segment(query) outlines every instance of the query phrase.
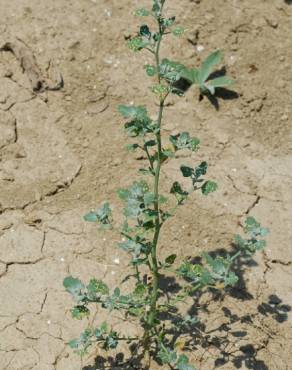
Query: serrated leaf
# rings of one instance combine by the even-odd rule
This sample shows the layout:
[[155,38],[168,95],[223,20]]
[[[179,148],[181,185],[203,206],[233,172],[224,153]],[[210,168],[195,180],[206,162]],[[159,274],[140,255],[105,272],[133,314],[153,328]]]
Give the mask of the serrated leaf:
[[199,77],[198,75],[199,80],[199,84],[202,85],[206,81],[213,70],[214,67],[221,62],[222,56],[220,50],[218,50],[212,53],[205,59],[199,72]]
[[204,195],[208,195],[208,194],[217,190],[218,188],[218,187],[217,183],[216,183],[212,181],[206,181],[203,185],[201,189],[201,190]]

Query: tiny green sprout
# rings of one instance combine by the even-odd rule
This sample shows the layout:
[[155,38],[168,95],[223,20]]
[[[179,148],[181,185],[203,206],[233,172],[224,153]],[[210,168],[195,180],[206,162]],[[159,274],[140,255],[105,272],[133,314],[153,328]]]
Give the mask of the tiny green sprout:
[[[196,154],[200,147],[200,140],[192,133],[184,131],[167,136],[164,130],[164,113],[169,95],[174,94],[180,98],[184,97],[184,92],[179,86],[179,82],[183,79],[199,87],[202,94],[209,93],[214,95],[216,87],[229,87],[234,81],[224,76],[212,78],[215,67],[221,63],[222,55],[219,50],[212,53],[204,60],[200,68],[188,68],[184,64],[161,55],[161,46],[167,35],[182,36],[184,32],[183,27],[176,25],[176,16],[164,16],[164,6],[167,0],[152,0],[152,7],[139,9],[135,12],[136,16],[153,18],[156,24],[156,28],[143,23],[136,35],[128,41],[129,48],[135,52],[147,52],[153,57],[153,61],[144,65],[145,72],[152,81],[150,85],[158,111],[155,118],[144,105],[118,105],[118,111],[122,117],[124,129],[131,142],[125,147],[129,152],[140,151],[148,164],[139,169],[137,177],[128,187],[122,187],[116,192],[123,207],[122,216],[116,220],[113,216],[110,204],[106,201],[99,208],[88,213],[84,217],[85,221],[99,224],[102,229],[114,229],[120,236],[117,246],[121,252],[120,259],[124,255],[128,255],[129,269],[122,278],[120,286],[112,287],[101,279],[91,278],[87,284],[75,277],[69,276],[64,279],[63,286],[75,301],[71,313],[74,319],[81,320],[92,316],[92,306],[96,310],[96,306],[109,312],[118,311],[127,319],[136,320],[140,335],[134,336],[114,330],[108,322],[94,322],[77,337],[68,343],[71,348],[81,356],[86,355],[92,346],[98,346],[107,351],[117,348],[122,341],[135,349],[134,359],[145,359],[139,366],[140,370],[153,369],[152,362],[159,366],[179,370],[196,370],[196,355],[195,351],[199,344],[199,336],[196,347],[189,348],[187,333],[192,337],[198,330],[199,316],[183,315],[180,310],[183,304],[189,305],[199,291],[201,295],[208,290],[222,290],[236,285],[239,280],[233,265],[241,256],[248,258],[264,248],[268,230],[264,228],[252,217],[247,217],[244,227],[245,237],[236,234],[235,241],[236,250],[224,257],[203,252],[199,263],[195,258],[181,258],[176,252],[165,256],[161,243],[161,229],[167,235],[168,220],[175,217],[177,209],[185,204],[197,189],[203,198],[218,189],[217,182],[209,179],[208,163],[197,158]],[[180,164],[181,178],[175,179],[171,186],[161,186],[163,165],[174,158],[178,159],[181,151],[189,154],[188,164]],[[161,288],[164,274],[172,274],[178,282],[179,289],[166,292]],[[128,280],[132,282],[125,292],[124,285]],[[184,184],[179,183],[183,178]]]

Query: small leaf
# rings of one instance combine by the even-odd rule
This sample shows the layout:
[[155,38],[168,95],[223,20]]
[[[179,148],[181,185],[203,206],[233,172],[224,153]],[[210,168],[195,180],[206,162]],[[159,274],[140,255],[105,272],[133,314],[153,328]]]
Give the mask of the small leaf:
[[84,220],[88,222],[97,222],[98,220],[97,214],[94,212],[90,212],[84,216]]
[[229,286],[233,286],[237,283],[239,279],[237,275],[233,272],[231,272],[225,277],[224,282],[225,287]]
[[207,195],[212,192],[216,191],[218,188],[218,187],[217,183],[216,183],[212,181],[206,181],[203,185],[201,189],[203,194],[206,195]]
[[128,150],[130,152],[135,151],[138,147],[139,149],[139,145],[136,143],[134,144],[130,144],[126,145],[126,150]]
[[114,290],[113,294],[115,297],[119,297],[120,295],[120,290],[117,286]]
[[180,37],[184,34],[185,30],[182,26],[178,26],[172,29],[172,34],[177,37]]
[[154,204],[155,198],[155,194],[150,192],[148,194],[147,192],[144,196],[144,200],[145,206],[148,206],[152,204],[153,202]]
[[149,38],[151,37],[151,33],[149,27],[146,25],[142,25],[140,28],[140,32],[139,30],[140,35],[145,37]]
[[175,21],[176,17],[174,16],[172,17],[167,19],[165,18],[162,19],[162,25],[166,28],[167,28],[173,25]]
[[119,113],[125,118],[135,119],[136,118],[140,119],[145,117],[147,115],[147,111],[145,107],[146,106],[135,106],[131,105],[129,106],[123,105],[119,105],[118,108]]
[[144,68],[148,76],[152,77],[153,76],[157,73],[157,68],[155,66],[147,64],[147,65],[144,66]]
[[90,314],[90,310],[85,306],[76,306],[71,310],[72,316],[73,318],[78,320],[82,320],[84,318],[89,316]]
[[222,56],[222,55],[219,49],[211,54],[205,59],[199,72],[199,82],[201,86],[206,80],[207,80],[213,69],[215,65],[219,64],[221,62]]
[[135,15],[138,16],[140,16],[145,17],[150,15],[150,12],[144,8],[139,8],[141,9],[138,9],[135,11]]
[[109,293],[109,289],[107,285],[101,280],[91,279],[87,287],[88,293],[91,294],[95,294],[108,295]]
[[137,36],[128,41],[128,47],[135,52],[139,51],[146,47],[148,44],[149,46],[149,41],[148,41],[144,39],[140,36]]
[[194,174],[196,179],[197,179],[202,176],[206,174],[207,172],[208,165],[207,162],[204,161],[200,163],[200,165],[195,168]]
[[63,286],[65,287],[66,291],[73,295],[74,299],[78,300],[76,301],[80,301],[84,298],[84,294],[82,293],[85,287],[84,285],[79,279],[68,276],[70,277],[66,277],[63,282]]
[[139,283],[136,287],[133,293],[134,296],[140,298],[144,296],[147,291],[147,286],[145,284],[141,283]]
[[182,165],[180,168],[181,171],[184,177],[191,177],[194,173],[194,172],[193,168],[186,166]]
[[156,95],[159,96],[160,99],[164,99],[164,98],[167,94],[169,90],[168,87],[161,84],[157,84],[151,87],[151,91]]
[[180,355],[177,362],[176,367],[177,370],[195,370],[195,368],[191,365],[189,364],[189,360],[187,356],[183,354],[181,355]]
[[175,254],[171,254],[173,255],[170,255],[165,259],[165,263],[169,265],[171,265],[175,262],[177,255]]

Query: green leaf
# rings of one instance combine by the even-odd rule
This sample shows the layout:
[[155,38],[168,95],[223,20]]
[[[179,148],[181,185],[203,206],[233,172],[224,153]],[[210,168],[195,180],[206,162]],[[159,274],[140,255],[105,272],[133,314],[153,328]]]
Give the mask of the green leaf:
[[97,222],[98,220],[97,214],[94,212],[90,212],[84,216],[84,220],[88,222]]
[[94,295],[98,294],[103,295],[108,295],[109,293],[109,289],[107,285],[102,281],[101,280],[91,279],[87,287],[88,294],[90,295]]
[[233,272],[231,272],[225,277],[224,282],[225,287],[229,286],[233,286],[237,283],[239,279],[237,275]]
[[217,190],[218,188],[218,187],[217,183],[216,183],[212,181],[206,181],[203,185],[201,189],[201,190],[204,195],[208,195],[208,194]]
[[205,86],[208,88],[210,86],[215,88],[220,87],[225,87],[233,85],[235,81],[233,79],[229,78],[226,76],[222,76],[208,81],[205,84]]
[[149,45],[149,41],[144,39],[141,36],[137,36],[128,41],[128,46],[132,51],[137,52],[141,50],[147,46]]
[[142,283],[138,283],[133,293],[133,296],[137,298],[141,298],[146,294],[147,290],[147,285],[146,285]]
[[159,68],[161,77],[162,77],[169,82],[173,83],[177,81],[181,78],[181,72],[184,71],[185,67],[183,64],[164,58],[161,62]]
[[166,28],[170,27],[174,24],[176,17],[174,16],[170,18],[163,18],[161,21],[162,25]]
[[168,87],[161,84],[156,84],[151,87],[151,91],[156,95],[160,97],[160,99],[164,98],[168,92],[169,91]]
[[172,143],[176,150],[187,149],[194,151],[198,150],[199,144],[200,144],[200,140],[196,138],[195,137],[191,138],[188,132],[182,132],[181,134],[175,135],[170,136],[170,142]]
[[155,199],[155,194],[151,192],[147,193],[144,196],[144,200],[145,206],[148,206],[154,203]]
[[115,297],[119,297],[120,295],[120,290],[117,286],[114,290],[113,294]]
[[180,26],[178,26],[172,29],[172,34],[177,37],[181,37],[184,33],[185,31],[184,27]]
[[194,172],[193,168],[183,165],[180,168],[181,171],[184,177],[191,177],[194,173]]
[[135,15],[145,17],[150,15],[150,12],[144,8],[140,8],[139,10],[138,8],[135,12]]
[[206,174],[207,172],[208,165],[207,162],[204,161],[200,163],[200,165],[195,168],[194,175],[196,180],[200,177]]
[[63,284],[67,292],[68,292],[73,296],[76,301],[80,301],[84,299],[85,296],[83,292],[85,287],[84,285],[79,279],[69,276],[64,279]]
[[102,224],[103,225],[110,225],[111,221],[111,216],[112,214],[109,203],[107,202],[105,202],[102,206],[94,212],[92,211],[84,216],[84,220],[88,222],[98,222]]
[[90,310],[85,306],[76,306],[71,310],[72,316],[75,319],[82,320],[84,318],[89,316],[90,314]]
[[151,37],[151,33],[149,28],[148,25],[142,25],[140,28],[140,32],[139,30],[140,35],[145,37],[149,38]]
[[200,85],[204,85],[202,84],[206,81],[213,70],[214,66],[220,63],[222,58],[222,55],[219,49],[211,54],[205,59],[199,72],[199,81]]
[[147,65],[144,66],[144,68],[148,76],[152,77],[152,76],[156,75],[157,71],[157,68],[155,66],[147,64]]
[[165,260],[165,263],[169,265],[172,265],[175,261],[177,257],[177,255],[175,254],[171,254],[173,255],[169,255]]
[[158,355],[159,359],[161,360],[163,364],[173,364],[175,363],[177,359],[177,355],[175,351],[170,350],[170,349],[163,346],[164,347],[161,347],[157,355]]
[[179,370],[196,370],[194,369],[196,368],[189,364],[189,360],[187,356],[185,355],[180,355],[177,361],[176,365],[176,369]]
[[128,150],[130,152],[135,151],[138,147],[139,149],[139,144],[135,143],[136,144],[130,144],[126,145],[126,150]]
[[136,119],[144,119],[147,114],[147,109],[144,107],[146,106],[135,106],[131,105],[129,106],[123,105],[119,105],[118,108],[119,113],[125,118]]
[[181,72],[181,78],[182,78],[188,81],[193,84],[199,84],[199,70],[195,68],[187,69],[189,68],[184,68]]
[[182,204],[186,198],[187,198],[189,194],[188,192],[183,190],[181,186],[178,182],[174,182],[170,190],[170,193],[175,195],[177,199],[178,203],[178,204]]

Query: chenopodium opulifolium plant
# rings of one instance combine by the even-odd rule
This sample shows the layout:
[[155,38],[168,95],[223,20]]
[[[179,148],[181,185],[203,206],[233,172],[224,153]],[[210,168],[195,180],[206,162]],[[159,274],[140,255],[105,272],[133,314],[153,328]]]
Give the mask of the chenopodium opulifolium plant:
[[[125,205],[123,212],[125,220],[120,229],[121,241],[117,246],[129,254],[133,273],[129,274],[126,279],[134,279],[135,287],[131,293],[123,294],[119,286],[111,290],[104,281],[93,279],[86,285],[77,278],[67,277],[64,281],[64,287],[74,297],[75,305],[72,310],[72,318],[81,319],[89,316],[91,304],[100,305],[103,309],[123,311],[126,317],[131,316],[136,317],[144,334],[139,337],[131,337],[124,333],[118,333],[105,321],[100,326],[87,328],[79,338],[73,340],[68,344],[80,354],[85,354],[90,346],[97,344],[106,350],[116,348],[121,341],[136,345],[147,362],[143,368],[149,368],[151,359],[155,359],[160,364],[168,364],[172,369],[185,370],[192,370],[196,368],[190,363],[186,350],[183,354],[179,339],[174,338],[162,319],[162,314],[166,312],[177,312],[176,307],[179,302],[184,302],[199,290],[222,289],[236,285],[238,278],[232,267],[235,260],[242,256],[251,256],[265,246],[265,237],[268,231],[260,226],[254,218],[248,217],[245,224],[246,239],[238,234],[235,238],[236,251],[224,257],[213,257],[203,252],[201,263],[195,263],[188,259],[178,263],[176,254],[171,254],[164,260],[159,259],[159,243],[160,233],[169,218],[173,217],[177,208],[183,205],[192,192],[199,190],[204,197],[217,189],[217,184],[213,181],[206,179],[208,164],[204,161],[192,167],[184,165],[180,167],[182,176],[190,180],[190,189],[186,190],[179,181],[175,181],[170,188],[169,193],[176,205],[170,209],[168,199],[160,190],[160,175],[162,166],[167,159],[174,157],[181,150],[198,151],[200,140],[186,132],[169,136],[171,150],[162,146],[162,119],[167,98],[171,94],[184,95],[178,82],[183,79],[199,87],[202,93],[214,94],[217,87],[229,86],[233,81],[226,77],[209,79],[213,69],[221,60],[221,54],[219,50],[209,55],[200,68],[189,68],[180,63],[167,59],[161,59],[160,52],[161,43],[167,35],[181,36],[184,28],[175,25],[175,17],[166,18],[163,14],[165,0],[154,0],[152,10],[140,9],[135,12],[137,16],[154,18],[158,28],[154,31],[146,24],[141,26],[138,35],[128,40],[128,45],[134,52],[147,51],[153,56],[153,65],[147,64],[145,68],[147,75],[157,80],[151,88],[157,99],[159,108],[156,120],[151,118],[145,106],[119,105],[118,110],[126,122],[125,127],[126,132],[133,142],[127,146],[128,151],[142,150],[148,160],[148,166],[138,171],[149,181],[138,179],[130,187],[118,189],[118,195]],[[114,227],[112,213],[109,203],[104,203],[100,208],[84,217],[86,221],[99,223],[105,230]],[[177,292],[164,292],[160,287],[159,281],[165,272],[174,274],[180,281],[181,290]],[[193,326],[199,318],[177,314],[176,327]],[[145,270],[152,280],[144,279]]]

